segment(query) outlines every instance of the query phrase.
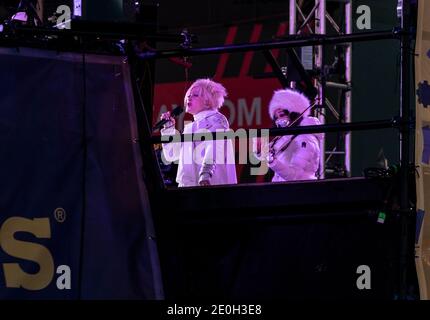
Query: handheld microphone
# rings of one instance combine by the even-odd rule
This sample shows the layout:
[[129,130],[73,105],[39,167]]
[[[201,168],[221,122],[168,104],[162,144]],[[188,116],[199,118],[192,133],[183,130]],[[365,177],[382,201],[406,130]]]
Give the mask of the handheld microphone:
[[[172,110],[171,115],[172,117],[176,117],[183,113],[184,110],[182,106],[178,106]],[[162,119],[155,124],[153,128],[153,131],[161,129],[161,127],[169,121],[168,119]]]

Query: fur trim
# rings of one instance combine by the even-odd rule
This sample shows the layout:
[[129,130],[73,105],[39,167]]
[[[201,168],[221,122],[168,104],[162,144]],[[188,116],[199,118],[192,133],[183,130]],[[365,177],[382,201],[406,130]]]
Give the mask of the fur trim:
[[[269,105],[269,114],[272,120],[273,120],[276,109],[280,108],[282,109],[286,109],[291,112],[295,112],[301,114],[304,110],[310,106],[310,102],[308,98],[304,95],[297,91],[289,89],[282,89],[274,92],[274,93]],[[303,114],[304,118],[310,114],[310,108]]]

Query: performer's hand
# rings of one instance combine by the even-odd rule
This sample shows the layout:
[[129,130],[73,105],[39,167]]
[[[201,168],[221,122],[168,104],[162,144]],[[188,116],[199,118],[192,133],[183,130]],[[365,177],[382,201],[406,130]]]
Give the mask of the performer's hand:
[[166,112],[166,113],[161,114],[160,119],[163,120],[167,120],[173,124],[171,125],[175,125],[175,121],[174,117],[172,117],[170,112]]
[[199,185],[202,186],[210,186],[211,185],[209,181],[207,180],[203,180],[199,182]]

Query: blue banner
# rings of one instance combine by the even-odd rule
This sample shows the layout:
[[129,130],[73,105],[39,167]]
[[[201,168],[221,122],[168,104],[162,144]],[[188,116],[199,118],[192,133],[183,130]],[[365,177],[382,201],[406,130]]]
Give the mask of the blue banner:
[[0,50],[0,155],[1,159],[0,174],[0,299],[159,299],[163,297],[155,240],[148,197],[139,173],[141,162],[137,141],[136,122],[128,69],[122,58],[87,55],[84,64],[81,54],[60,53],[22,48],[18,51],[6,49]]

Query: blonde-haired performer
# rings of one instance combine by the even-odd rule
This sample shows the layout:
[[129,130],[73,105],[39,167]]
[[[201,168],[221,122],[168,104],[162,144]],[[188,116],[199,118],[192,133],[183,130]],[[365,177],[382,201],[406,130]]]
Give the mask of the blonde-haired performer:
[[[170,162],[178,160],[178,170],[176,180],[179,187],[218,185],[225,184],[236,184],[237,182],[233,144],[232,140],[213,140],[207,139],[204,141],[189,141],[163,144],[163,160]],[[225,132],[229,130],[229,123],[225,116],[217,110],[222,106],[227,95],[227,91],[221,84],[208,79],[199,79],[194,82],[187,91],[184,98],[184,104],[187,112],[193,115],[194,121],[185,125],[183,132],[185,134],[211,132]],[[175,120],[168,112],[161,115],[161,119],[170,120],[161,131],[161,135],[170,135],[175,134]]]
[[[253,145],[255,155],[262,160],[267,160],[269,168],[274,171],[273,182],[300,180],[308,180],[317,179],[320,159],[320,141],[325,137],[322,133],[310,134],[277,136],[270,142],[269,147],[262,145],[262,140],[255,140]],[[275,90],[269,105],[269,114],[271,118],[275,123],[277,127],[291,127],[298,126],[321,125],[318,119],[310,116],[310,109],[311,105],[309,99],[304,95],[297,91],[289,89]]]

